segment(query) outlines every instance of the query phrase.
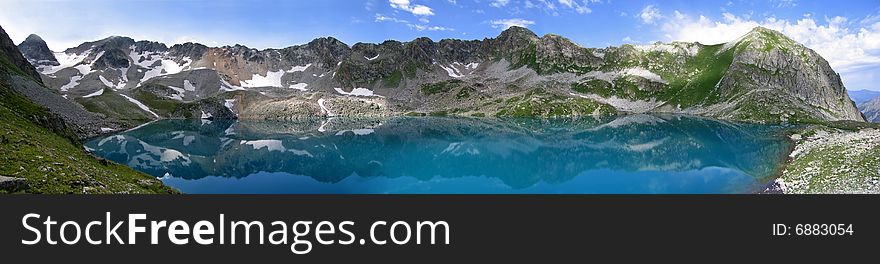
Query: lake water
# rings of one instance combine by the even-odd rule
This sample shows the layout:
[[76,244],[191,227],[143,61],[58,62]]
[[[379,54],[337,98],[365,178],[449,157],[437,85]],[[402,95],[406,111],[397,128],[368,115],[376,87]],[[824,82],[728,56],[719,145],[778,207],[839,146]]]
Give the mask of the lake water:
[[702,118],[679,116],[628,115],[600,120],[591,119],[561,120],[430,117],[403,117],[380,120],[336,118],[290,122],[171,120],[159,121],[128,131],[85,143],[95,154],[158,177],[165,183],[187,193],[261,193],[329,194],[424,193],[457,194],[535,193],[546,194],[569,193],[747,193],[759,190],[772,181],[791,146],[782,136],[778,127],[733,123]]

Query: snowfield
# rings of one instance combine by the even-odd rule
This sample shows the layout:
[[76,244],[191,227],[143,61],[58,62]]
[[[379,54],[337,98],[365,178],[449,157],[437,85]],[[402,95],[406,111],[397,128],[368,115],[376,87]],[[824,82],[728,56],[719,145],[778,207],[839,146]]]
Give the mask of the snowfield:
[[290,85],[289,88],[298,90],[302,91],[306,91],[307,89],[305,88],[309,85],[306,83],[295,83],[297,84]]
[[643,68],[637,67],[636,68],[632,68],[626,69],[620,72],[624,75],[628,75],[642,77],[649,80],[660,83],[667,84],[668,84],[668,82],[664,80],[658,75],[650,71]]
[[102,88],[95,92],[87,95],[83,96],[83,98],[88,98],[102,95],[104,91],[104,88]]
[[64,92],[68,91],[69,89],[74,88],[78,85],[79,85],[79,81],[84,77],[82,76],[73,76],[70,78],[70,82],[66,84],[61,87],[60,88],[61,91]]
[[455,69],[453,65],[450,65],[450,67],[440,64],[438,64],[441,68],[447,72],[448,76],[455,78],[460,78],[465,77],[456,69]]
[[311,63],[301,66],[294,66],[289,70],[285,72],[289,73],[298,72],[303,72],[309,68],[312,64]]
[[126,95],[123,94],[119,94],[122,96],[132,103],[136,105],[143,110],[151,114],[157,118],[159,118],[159,115],[158,115],[147,107],[146,105],[141,102]]
[[373,91],[365,88],[355,88],[350,92],[346,92],[341,88],[334,88],[338,93],[343,95],[358,96],[364,96],[368,97],[373,96],[380,96],[374,94]]
[[268,71],[265,76],[257,74],[252,75],[251,80],[241,80],[241,86],[250,88],[263,87],[283,87],[281,83],[281,79],[285,71],[279,70],[274,72]]
[[[90,55],[90,51],[83,54],[70,54],[62,52],[55,52],[54,55],[59,64],[58,66],[40,67],[41,73],[48,75],[51,75],[63,69],[71,67],[80,63],[87,57]],[[82,73],[82,70],[79,71]]]

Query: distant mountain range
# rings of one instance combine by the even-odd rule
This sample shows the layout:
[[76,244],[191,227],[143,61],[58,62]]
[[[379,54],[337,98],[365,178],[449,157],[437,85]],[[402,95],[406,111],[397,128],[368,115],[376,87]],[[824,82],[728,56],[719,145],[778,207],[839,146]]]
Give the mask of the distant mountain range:
[[862,90],[858,90],[856,91],[848,91],[849,95],[856,104],[860,111],[864,114],[868,122],[880,123],[880,91]]
[[880,91],[864,90],[847,90],[848,94],[853,101],[854,101],[857,106],[862,104],[875,98],[880,97]]
[[758,27],[733,42],[716,45],[677,42],[600,48],[584,48],[563,37],[550,34],[540,37],[526,28],[511,27],[495,38],[476,40],[445,39],[437,42],[427,38],[418,38],[408,42],[388,41],[378,44],[360,43],[350,46],[331,37],[316,39],[306,44],[279,49],[258,50],[242,46],[209,47],[195,42],[173,45],[115,37],[85,43],[61,52],[53,52],[39,36],[31,35],[18,46],[25,58],[35,66],[46,86],[91,111],[132,125],[155,119],[173,117],[206,118],[288,119],[341,116],[372,117],[410,114],[433,115],[571,117],[607,115],[619,112],[645,113],[650,112],[693,114],[723,119],[774,123],[848,120],[865,121],[849,97],[838,75],[820,55],[778,32]]

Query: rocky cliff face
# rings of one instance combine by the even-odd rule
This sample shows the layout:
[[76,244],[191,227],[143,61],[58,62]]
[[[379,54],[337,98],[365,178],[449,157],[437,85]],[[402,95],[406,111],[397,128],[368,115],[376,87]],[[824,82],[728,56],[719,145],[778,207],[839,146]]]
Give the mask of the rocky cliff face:
[[0,67],[0,83],[3,87],[0,105],[17,112],[32,122],[40,125],[62,136],[74,140],[91,137],[104,133],[106,129],[118,129],[119,125],[103,117],[87,111],[81,106],[44,87],[39,81],[40,77],[35,69],[14,46],[2,28],[0,28],[0,59],[3,63]]
[[21,71],[23,75],[28,76],[38,83],[42,83],[40,75],[23,55],[19,51],[17,46],[12,41],[3,29],[4,28],[0,27],[0,53],[3,53],[0,57],[0,63],[3,63],[8,69],[16,71]]
[[[737,98],[741,103],[717,113],[722,116],[740,117],[762,119],[757,115],[778,114],[780,119],[799,118],[815,118],[821,120],[863,120],[859,112],[848,96],[839,75],[832,69],[826,60],[813,51],[772,30],[761,28],[757,28],[735,43],[729,44],[725,48],[735,49],[735,56],[731,65],[719,87],[719,92],[722,97]],[[768,112],[757,112],[752,108],[766,108]]]
[[[168,48],[164,44],[118,37],[85,43],[55,56],[65,56],[62,65],[39,68],[47,85],[87,105],[103,89],[131,97],[142,87],[160,85],[163,89],[151,88],[155,96],[183,104],[211,98],[230,98],[232,93],[244,97],[234,112],[252,118],[289,118],[297,116],[329,116],[328,112],[340,115],[369,116],[411,113],[429,114],[542,116],[547,117],[602,115],[615,111],[683,113],[757,122],[796,122],[850,120],[864,120],[848,97],[839,77],[818,54],[777,32],[759,28],[731,43],[709,46],[693,43],[661,43],[643,46],[626,45],[599,49],[582,47],[561,36],[553,35],[538,36],[526,28],[511,27],[495,38],[469,41],[448,39],[437,42],[427,38],[418,38],[408,42],[388,41],[379,44],[359,43],[349,46],[332,37],[320,38],[306,44],[280,49],[257,50],[243,46],[209,47],[195,43],[178,44]],[[170,107],[135,95],[129,107],[150,116],[149,112]],[[318,98],[325,100],[322,108],[318,103]]]
[[48,47],[46,42],[42,38],[34,34],[30,34],[23,42],[18,45],[18,48],[24,56],[26,58],[34,65],[46,65],[57,66],[59,64],[52,51]]

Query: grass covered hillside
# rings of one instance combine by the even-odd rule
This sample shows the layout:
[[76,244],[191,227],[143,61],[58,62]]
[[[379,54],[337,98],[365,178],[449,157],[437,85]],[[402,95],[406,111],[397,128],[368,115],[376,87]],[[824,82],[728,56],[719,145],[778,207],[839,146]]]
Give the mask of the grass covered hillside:
[[57,134],[33,122],[27,118],[42,118],[47,114],[34,105],[22,105],[22,100],[10,101],[10,90],[1,83],[0,86],[4,97],[0,105],[0,142],[0,175],[27,179],[28,188],[0,189],[0,193],[16,192],[21,193],[65,194],[88,193],[175,193],[176,191],[164,185],[153,177],[116,163],[94,157],[86,152],[80,144]]
[[[30,65],[15,62],[23,60],[17,50],[9,48],[11,41],[5,33],[0,29],[0,90],[0,193],[78,194],[83,193],[176,193],[177,191],[166,186],[155,178],[122,165],[94,157],[85,150],[68,124],[56,114],[51,112],[47,108],[33,102],[11,87],[11,76],[24,76],[31,82],[37,82],[27,73],[28,69],[23,70],[16,65]],[[52,92],[46,88],[46,93]]]

